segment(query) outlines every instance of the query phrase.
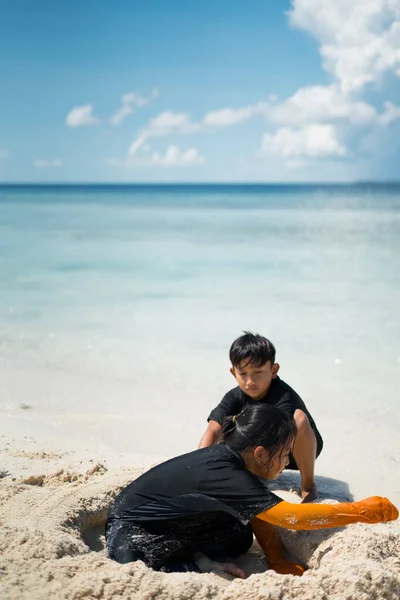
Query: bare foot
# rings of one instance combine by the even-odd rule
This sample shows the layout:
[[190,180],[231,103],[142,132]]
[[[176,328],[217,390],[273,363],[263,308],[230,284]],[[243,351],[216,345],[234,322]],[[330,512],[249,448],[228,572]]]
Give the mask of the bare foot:
[[233,576],[236,577],[244,579],[246,578],[246,575],[244,571],[235,564],[230,562],[226,562],[224,563],[216,563],[219,565],[219,569],[223,572]]
[[228,562],[220,562],[209,559],[207,556],[201,553],[196,553],[192,556],[201,572],[216,572],[225,573],[235,577],[246,579],[246,573],[234,563]]
[[310,485],[312,486],[302,487],[301,490],[302,503],[307,503],[311,502],[317,498],[318,496],[318,491],[316,485]]

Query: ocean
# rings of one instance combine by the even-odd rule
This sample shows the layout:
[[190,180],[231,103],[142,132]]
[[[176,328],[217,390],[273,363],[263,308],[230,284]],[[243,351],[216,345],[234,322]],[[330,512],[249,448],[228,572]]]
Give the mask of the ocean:
[[383,494],[400,501],[400,185],[366,184],[334,186],[308,185],[0,186],[0,423],[22,423],[28,437],[36,429],[72,445],[78,440],[120,453],[142,453],[167,456],[195,449],[211,409],[235,383],[229,372],[228,350],[231,342],[245,330],[261,333],[275,342],[281,377],[299,392],[315,419],[325,440],[325,449],[316,464],[316,473],[345,481],[355,496]]

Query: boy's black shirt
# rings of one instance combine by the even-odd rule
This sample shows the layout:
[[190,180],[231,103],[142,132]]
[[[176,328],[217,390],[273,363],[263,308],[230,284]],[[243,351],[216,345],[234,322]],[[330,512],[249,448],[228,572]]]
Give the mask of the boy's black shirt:
[[231,416],[239,414],[246,405],[257,404],[260,402],[274,406],[286,412],[292,417],[296,409],[300,409],[306,414],[308,418],[317,440],[317,457],[323,447],[323,441],[314,421],[301,397],[287,384],[277,376],[271,383],[269,390],[263,398],[259,400],[255,400],[242,391],[239,386],[229,391],[223,398],[216,408],[212,410],[207,421],[213,420],[222,425],[225,418]]
[[213,522],[216,526],[227,518],[245,525],[258,514],[278,504],[282,500],[266,488],[265,482],[246,469],[243,458],[228,445],[223,443],[179,456],[154,467],[127,486],[116,498],[108,513],[108,524],[115,519],[140,525],[153,533],[172,533],[179,528],[180,534],[186,530],[191,533]]

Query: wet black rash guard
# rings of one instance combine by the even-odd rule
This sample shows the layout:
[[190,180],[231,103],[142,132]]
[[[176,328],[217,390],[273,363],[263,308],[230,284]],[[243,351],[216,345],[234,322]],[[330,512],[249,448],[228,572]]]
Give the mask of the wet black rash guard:
[[[270,387],[264,397],[258,400],[254,400],[244,392],[238,386],[225,394],[218,406],[213,409],[208,417],[208,421],[212,420],[222,425],[225,418],[229,416],[237,415],[248,405],[252,405],[260,403],[265,403],[280,409],[293,417],[295,411],[298,409],[302,410],[307,416],[317,441],[317,450],[316,454],[318,457],[323,447],[323,441],[314,420],[301,397],[290,386],[277,376],[271,383]],[[288,468],[298,469],[292,457]]]
[[127,486],[116,498],[108,513],[106,529],[115,521],[138,525],[154,534],[189,535],[195,539],[198,533],[211,526],[217,535],[219,523],[226,522],[227,516],[243,525],[247,525],[256,515],[278,504],[282,500],[266,488],[266,482],[247,470],[243,458],[227,444],[222,443],[179,456],[154,467]]

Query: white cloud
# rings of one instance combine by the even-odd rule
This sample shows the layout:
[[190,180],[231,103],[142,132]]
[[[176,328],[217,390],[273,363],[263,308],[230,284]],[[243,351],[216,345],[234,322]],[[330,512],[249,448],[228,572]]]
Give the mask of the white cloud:
[[265,114],[268,109],[268,104],[264,102],[259,102],[259,103],[240,108],[225,108],[209,112],[204,115],[203,120],[204,125],[215,127],[229,127],[245,121],[255,116]]
[[204,126],[219,127],[230,127],[259,115],[264,116],[267,121],[277,125],[293,127],[300,127],[307,124],[330,123],[337,121],[345,121],[354,125],[366,125],[382,121],[375,107],[361,100],[354,99],[350,96],[343,93],[337,84],[325,85],[306,86],[298,89],[291,97],[280,103],[273,103],[261,102],[241,108],[224,108],[206,113],[202,121]]
[[199,127],[192,122],[189,115],[185,113],[177,113],[166,111],[161,113],[156,117],[150,120],[148,130],[155,133],[166,135],[175,130],[184,133],[189,133]]
[[177,145],[170,145],[164,154],[157,152],[152,153],[151,155],[142,153],[138,154],[131,154],[122,159],[114,158],[109,158],[106,162],[109,166],[127,168],[147,168],[155,165],[164,167],[193,166],[205,164],[205,158],[200,154],[196,148],[191,148],[187,150],[181,150]]
[[277,155],[285,158],[289,158],[293,157],[298,158],[304,157],[321,158],[336,156],[343,156],[347,153],[346,149],[338,140],[336,131],[333,125],[327,124],[309,124],[296,131],[287,127],[280,128],[273,134],[264,134],[262,140],[260,154],[261,156],[272,155]]
[[99,119],[93,115],[93,105],[89,104],[82,106],[78,107],[74,107],[68,114],[66,118],[66,125],[73,128],[85,126],[91,126],[99,124]]
[[41,159],[37,159],[33,162],[33,166],[36,168],[55,168],[59,167],[63,164],[62,163],[60,159],[46,160]]
[[[310,33],[316,38],[325,69],[331,77],[331,82],[326,85],[311,85],[302,87],[285,100],[279,102],[275,95],[269,94],[266,100],[240,107],[225,107],[207,112],[197,123],[193,122],[189,114],[166,111],[151,119],[132,142],[125,164],[151,162],[162,165],[184,163],[186,155],[176,146],[170,146],[164,156],[156,152],[145,158],[145,150],[153,138],[187,135],[197,132],[231,127],[261,116],[277,130],[264,134],[259,154],[280,156],[290,168],[301,168],[312,159],[313,165],[322,159],[352,156],[346,145],[346,139],[351,140],[355,128],[358,139],[369,129],[383,127],[400,118],[400,108],[389,102],[385,103],[383,109],[379,109],[363,100],[362,95],[368,84],[378,84],[385,73],[400,75],[400,0],[291,0],[292,5],[288,15],[291,24]],[[146,101],[133,93],[124,95],[121,108],[112,117],[113,124],[118,124],[142,102]],[[198,157],[194,154],[190,160],[197,161]]]
[[385,107],[383,113],[380,114],[377,119],[380,124],[386,126],[398,119],[400,119],[400,107],[396,106],[392,103],[388,101],[384,105]]
[[319,85],[302,87],[282,103],[270,103],[266,116],[268,121],[280,127],[275,133],[266,133],[262,139],[260,155],[276,155],[286,159],[286,165],[291,168],[303,168],[305,159],[321,159],[349,155],[345,145],[338,137],[337,124],[347,124],[341,128],[341,135],[347,134],[350,126],[374,127],[387,125],[400,117],[400,108],[388,101],[380,114],[375,107],[359,98],[367,84],[378,84],[385,71],[400,75],[400,0],[292,0],[292,6],[289,16],[291,24],[309,32],[318,40],[324,67],[334,80],[330,85]]
[[344,93],[360,90],[367,85],[378,81],[384,72],[392,72],[400,77],[400,0],[292,0],[292,7],[289,13],[290,22],[294,26],[309,32],[320,42],[320,53],[323,59],[324,68],[337,79]]
[[128,116],[133,113],[136,107],[142,107],[147,105],[153,100],[159,96],[159,91],[156,87],[147,98],[135,92],[131,92],[127,93],[122,96],[122,102],[121,106],[114,114],[110,119],[111,123],[114,125],[118,125]]
[[338,120],[346,120],[355,124],[364,124],[373,121],[376,115],[376,111],[374,107],[362,101],[355,101],[344,95],[338,86],[333,84],[329,86],[321,86],[321,85],[302,87],[293,95],[283,102],[270,107],[268,117],[271,122],[281,125],[298,126],[309,123],[327,123]]
[[189,115],[185,113],[176,113],[169,111],[165,111],[149,121],[147,127],[141,131],[129,148],[129,153],[133,155],[137,153],[150,138],[164,137],[173,134],[183,135],[192,133],[200,129],[200,125],[192,122]]
[[[248,120],[261,114],[268,121],[278,125],[301,126],[310,123],[328,123],[338,120],[346,120],[354,124],[364,124],[372,122],[376,117],[377,111],[371,104],[358,100],[354,100],[343,94],[338,85],[332,84],[327,86],[318,85],[299,88],[296,93],[281,103],[276,103],[276,97],[270,94],[270,102],[259,102],[255,104],[237,108],[224,108],[206,113],[202,121],[205,126],[218,127],[229,127]],[[274,103],[272,103],[271,95],[274,99]]]
[[158,165],[167,167],[180,166],[191,166],[204,164],[205,158],[200,154],[196,148],[191,148],[185,151],[181,151],[178,146],[170,145],[167,149],[165,154],[161,155],[155,151],[152,156],[152,162]]

